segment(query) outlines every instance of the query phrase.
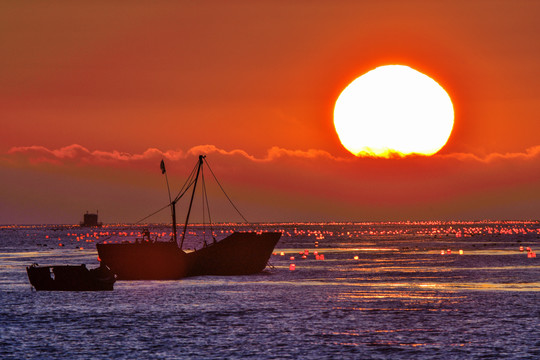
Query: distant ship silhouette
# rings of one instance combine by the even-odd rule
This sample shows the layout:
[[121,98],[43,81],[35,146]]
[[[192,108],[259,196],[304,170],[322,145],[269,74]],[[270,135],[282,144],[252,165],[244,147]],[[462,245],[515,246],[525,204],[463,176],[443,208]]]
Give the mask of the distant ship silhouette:
[[80,226],[83,227],[101,227],[102,223],[98,221],[98,215],[97,211],[95,214],[87,212],[84,215],[83,222],[80,222]]
[[[274,248],[281,237],[281,232],[235,232],[221,240],[206,244],[201,249],[186,253],[182,248],[185,237],[195,191],[203,163],[211,170],[204,156],[200,155],[198,161],[183,187],[176,198],[169,200],[172,214],[172,237],[169,242],[151,241],[149,231],[145,231],[143,238],[140,242],[115,244],[109,243],[101,243],[96,245],[100,261],[111,269],[117,276],[118,280],[162,280],[179,279],[190,276],[209,275],[246,275],[261,272],[265,268]],[[176,203],[192,186],[192,193],[180,244],[177,240],[176,217]],[[162,173],[166,174],[165,166],[162,159],[161,166]],[[203,176],[203,191],[205,191],[205,185]]]

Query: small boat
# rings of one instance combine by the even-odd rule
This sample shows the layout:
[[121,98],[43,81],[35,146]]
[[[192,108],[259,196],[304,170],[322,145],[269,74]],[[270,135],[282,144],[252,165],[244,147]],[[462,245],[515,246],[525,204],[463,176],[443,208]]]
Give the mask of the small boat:
[[26,268],[30,284],[38,291],[90,291],[113,290],[113,285],[117,279],[114,274],[109,268],[102,264],[100,267],[88,270],[85,265],[68,265],[46,266],[40,266],[37,264],[33,264]]
[[[151,240],[149,230],[143,236],[142,241],[133,243],[100,243],[96,244],[100,261],[111,269],[117,276],[118,280],[168,280],[179,279],[190,276],[211,275],[246,275],[253,274],[263,271],[275,247],[281,236],[281,232],[235,232],[221,240],[215,240],[207,246],[206,241],[203,247],[191,252],[187,252],[182,249],[186,233],[195,191],[203,163],[208,166],[204,156],[200,154],[198,162],[192,172],[178,196],[170,201],[172,216],[172,238],[169,242]],[[176,218],[176,203],[191,187],[193,188],[180,243],[177,241]],[[166,174],[163,160],[161,166],[162,173]],[[205,183],[203,178],[203,190],[205,190]]]

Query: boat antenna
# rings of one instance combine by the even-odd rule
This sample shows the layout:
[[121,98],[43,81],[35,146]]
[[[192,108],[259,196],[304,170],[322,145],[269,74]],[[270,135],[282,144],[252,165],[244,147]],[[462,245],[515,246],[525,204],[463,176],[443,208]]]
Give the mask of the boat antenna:
[[197,182],[200,172],[201,167],[203,164],[203,159],[207,156],[201,155],[199,155],[199,160],[197,166],[197,172],[194,180],[192,193],[188,210],[184,227],[182,235],[182,237],[180,245],[180,249],[182,249],[184,240],[185,238],[187,227],[192,206],[196,188]]
[[162,158],[160,165],[161,172],[165,175],[168,192],[169,199],[169,203],[172,203],[171,196],[171,194],[168,179],[165,166],[164,160]]

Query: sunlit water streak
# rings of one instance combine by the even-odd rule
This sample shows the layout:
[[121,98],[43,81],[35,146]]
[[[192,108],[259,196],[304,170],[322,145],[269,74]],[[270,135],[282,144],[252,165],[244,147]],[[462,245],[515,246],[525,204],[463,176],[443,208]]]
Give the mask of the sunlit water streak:
[[[34,262],[41,264],[86,264],[90,267],[98,266],[95,241],[132,241],[142,228],[122,225],[108,226],[97,230],[66,226],[0,227],[0,358],[5,359],[36,358],[126,359],[143,358],[362,358],[444,359],[487,358],[535,359],[540,357],[540,259],[528,257],[519,247],[540,250],[540,225],[536,222],[477,223],[302,224],[259,225],[259,229],[284,231],[268,271],[251,276],[189,278],[178,281],[118,281],[113,292],[32,292],[24,268]],[[192,227],[187,242],[188,247],[197,247],[202,236],[201,227]],[[233,229],[248,229],[242,225],[230,224],[216,227],[217,238],[224,236]],[[151,225],[152,234],[167,238],[169,228],[159,225]],[[314,251],[325,255],[325,260],[315,260]],[[296,264],[296,271],[288,270],[291,263]],[[307,259],[301,259],[304,250],[308,250]]]

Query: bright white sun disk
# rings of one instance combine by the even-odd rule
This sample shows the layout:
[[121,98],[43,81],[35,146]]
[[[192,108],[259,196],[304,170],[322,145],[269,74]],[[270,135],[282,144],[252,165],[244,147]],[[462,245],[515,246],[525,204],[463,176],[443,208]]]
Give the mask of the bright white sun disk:
[[376,68],[353,81],[340,95],[334,108],[334,124],[341,142],[350,152],[358,156],[367,156],[388,157],[392,154],[403,155],[413,154],[432,155],[439,151],[446,143],[452,130],[454,118],[454,110],[449,96],[439,84],[429,77],[407,66],[390,65]]

